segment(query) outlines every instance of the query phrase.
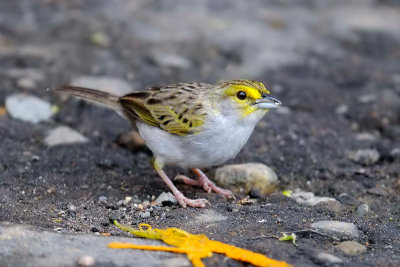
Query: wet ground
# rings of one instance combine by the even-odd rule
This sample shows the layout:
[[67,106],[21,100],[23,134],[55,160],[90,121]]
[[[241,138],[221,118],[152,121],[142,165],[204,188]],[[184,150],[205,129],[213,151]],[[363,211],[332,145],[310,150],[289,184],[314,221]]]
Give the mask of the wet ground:
[[[157,228],[178,227],[193,233],[203,233],[211,238],[256,251],[298,266],[336,265],[316,257],[321,251],[340,257],[344,266],[400,266],[400,30],[400,6],[398,1],[302,1],[293,4],[288,1],[146,1],[61,1],[43,0],[29,1],[0,1],[0,106],[4,106],[6,97],[17,92],[38,96],[59,107],[59,112],[48,121],[37,124],[20,121],[0,113],[0,221],[30,225],[37,229],[76,235],[94,235],[98,232],[128,236],[107,223],[112,216],[127,224],[148,223]],[[279,111],[272,111],[260,122],[246,147],[231,163],[261,162],[274,169],[280,180],[280,190],[249,205],[241,205],[184,185],[177,185],[187,196],[208,199],[212,206],[205,209],[184,208],[173,206],[154,209],[148,217],[133,205],[122,206],[117,203],[129,196],[137,205],[168,190],[150,167],[151,154],[144,147],[133,153],[117,144],[117,136],[130,130],[129,123],[110,110],[74,99],[59,96],[45,90],[87,75],[125,80],[135,91],[153,85],[184,81],[216,82],[222,79],[249,78],[264,82],[285,107]],[[341,241],[328,236],[312,233],[298,233],[297,246],[276,240],[280,233],[309,229],[312,222],[330,220],[354,223],[361,233],[359,237],[351,239],[367,247],[365,252],[351,256],[334,247]],[[43,142],[47,132],[60,125],[68,126],[86,136],[89,143],[49,147]],[[283,190],[298,189],[337,199],[340,204],[304,206],[281,194]],[[221,266],[221,256],[205,260],[207,266]],[[184,171],[171,167],[167,171],[171,176]],[[364,214],[357,208],[366,203],[370,210]],[[224,261],[225,266],[235,266],[235,261]],[[238,200],[247,196],[238,194]],[[355,158],[354,151],[362,155]],[[372,156],[365,150],[374,151]]]

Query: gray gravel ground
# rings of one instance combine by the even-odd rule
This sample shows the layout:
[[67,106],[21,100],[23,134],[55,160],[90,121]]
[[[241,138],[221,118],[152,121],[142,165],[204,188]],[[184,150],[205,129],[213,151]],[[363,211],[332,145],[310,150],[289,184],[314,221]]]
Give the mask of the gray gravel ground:
[[[311,1],[214,1],[210,0],[192,1],[67,0],[0,1],[0,221],[0,266],[75,266],[82,255],[91,255],[98,266],[150,266],[187,264],[183,256],[156,252],[118,251],[104,248],[109,241],[129,236],[108,224],[110,216],[132,226],[144,221],[157,228],[178,227],[193,233],[204,233],[210,238],[256,251],[298,266],[400,266],[400,260],[400,10],[400,2],[387,0]],[[254,202],[227,201],[219,197],[185,185],[177,185],[188,196],[208,199],[213,206],[203,209],[182,208],[177,206],[149,207],[149,203],[167,189],[150,167],[151,154],[144,146],[133,152],[117,144],[118,136],[131,130],[129,124],[110,110],[75,99],[53,94],[45,89],[73,82],[82,82],[114,91],[139,90],[149,86],[184,81],[214,82],[232,78],[251,78],[265,83],[275,96],[284,103],[285,109],[270,112],[258,125],[248,144],[232,163],[260,162],[271,167],[278,175],[280,186],[276,192],[262,198],[253,191]],[[39,97],[51,104],[50,118],[35,124],[15,118],[6,99],[16,93]],[[55,140],[67,132],[66,136],[80,138],[81,143],[49,146],[49,135]],[[207,266],[243,266],[237,262],[216,256],[205,260]],[[276,240],[281,233],[299,231],[297,246]],[[282,190],[297,190],[297,199],[282,196]],[[187,171],[171,167],[167,171],[170,176]],[[97,232],[112,233],[112,237],[95,236]],[[320,221],[340,221],[348,224],[326,223]],[[320,202],[314,196],[332,199]],[[316,221],[319,228],[308,231]],[[138,243],[157,243],[134,239]],[[238,193],[239,201],[247,195]],[[214,168],[207,171],[212,176]]]

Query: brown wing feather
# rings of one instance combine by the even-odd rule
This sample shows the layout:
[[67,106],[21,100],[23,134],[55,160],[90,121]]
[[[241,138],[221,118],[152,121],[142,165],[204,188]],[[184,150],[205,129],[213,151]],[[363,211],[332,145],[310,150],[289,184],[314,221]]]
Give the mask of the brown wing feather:
[[197,89],[200,86],[205,86],[207,84],[183,83],[164,87],[155,87],[151,88],[147,91],[133,93],[120,98],[120,102],[124,108],[125,112],[134,117],[151,125],[159,127],[171,133],[182,135],[192,134],[196,132],[203,123],[205,114],[200,101]]

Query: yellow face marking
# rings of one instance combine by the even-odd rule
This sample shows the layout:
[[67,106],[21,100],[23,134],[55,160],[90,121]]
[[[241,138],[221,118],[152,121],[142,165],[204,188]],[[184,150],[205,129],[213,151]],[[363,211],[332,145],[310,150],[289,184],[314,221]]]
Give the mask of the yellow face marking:
[[[265,87],[262,83],[254,82],[256,81],[250,81],[244,80],[236,83],[234,82],[224,91],[225,95],[232,97],[238,104],[238,106],[243,117],[245,117],[249,115],[258,109],[256,106],[252,105],[257,99],[261,99],[263,94],[268,94],[270,93]],[[238,92],[243,91],[246,95],[246,99],[241,99],[237,97]]]

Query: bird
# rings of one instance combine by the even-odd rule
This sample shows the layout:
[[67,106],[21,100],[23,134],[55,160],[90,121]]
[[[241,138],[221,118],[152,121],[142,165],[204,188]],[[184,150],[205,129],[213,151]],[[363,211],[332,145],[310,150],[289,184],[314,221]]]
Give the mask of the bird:
[[186,82],[160,86],[154,86],[145,90],[137,91],[121,96],[99,90],[69,85],[65,85],[54,89],[55,91],[82,98],[89,101],[100,103],[113,109],[119,114],[129,120],[138,131],[147,146],[153,153],[152,164],[154,169],[171,190],[178,203],[183,207],[189,206],[202,208],[211,203],[204,199],[191,199],[185,196],[174,184],[164,171],[164,167],[172,165],[187,169],[191,169],[198,178],[194,179],[181,175],[176,176],[175,180],[179,180],[189,185],[202,187],[208,194],[212,191],[228,199],[235,199],[234,194],[230,191],[219,187],[200,169],[221,165],[236,156],[248,140],[256,125],[270,109],[278,108],[282,104],[279,100],[271,95],[263,83],[252,80],[236,79],[237,80],[224,81],[213,84],[194,82]]

